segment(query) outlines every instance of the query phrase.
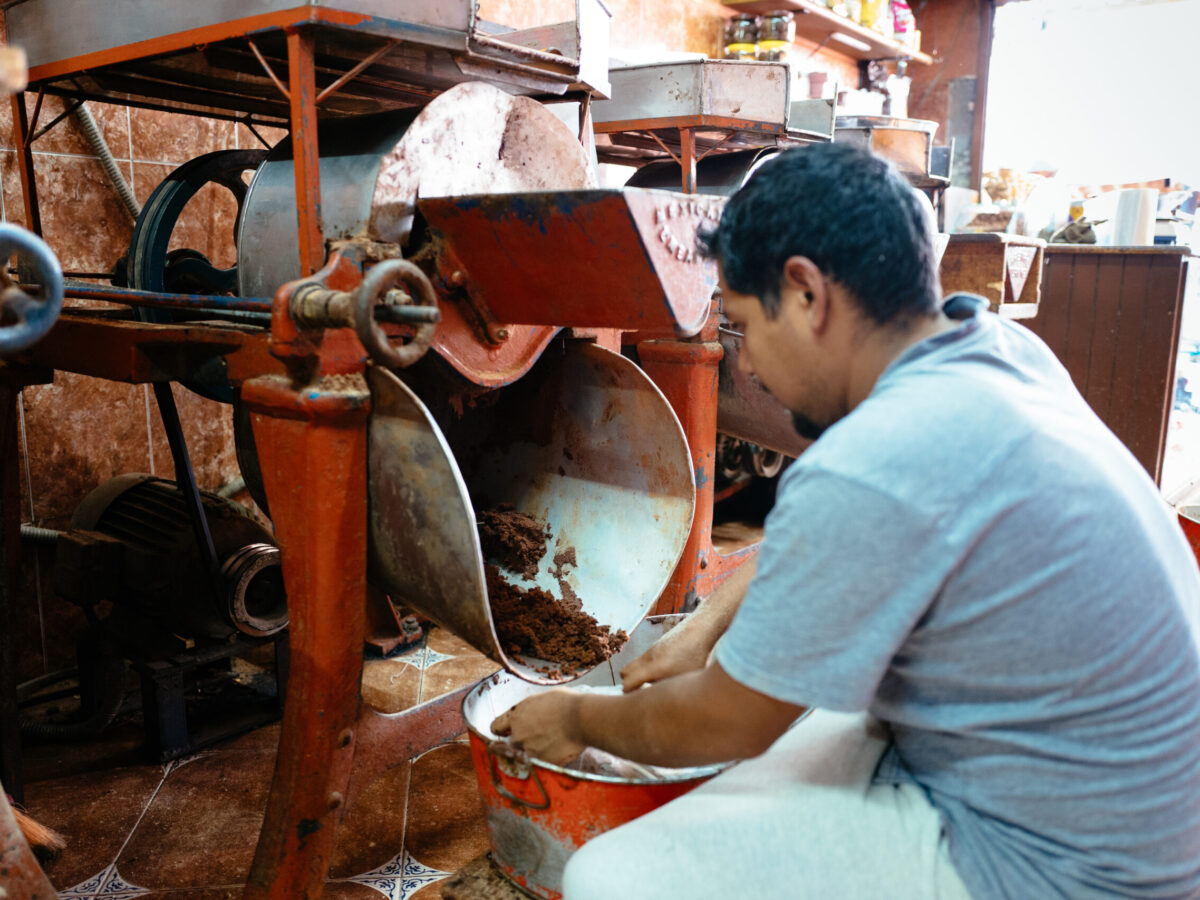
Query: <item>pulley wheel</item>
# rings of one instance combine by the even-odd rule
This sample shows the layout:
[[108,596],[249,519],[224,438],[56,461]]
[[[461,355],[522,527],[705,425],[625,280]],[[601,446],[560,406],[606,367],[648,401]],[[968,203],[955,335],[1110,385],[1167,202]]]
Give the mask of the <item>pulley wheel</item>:
[[[180,217],[189,201],[211,182],[224,187],[233,195],[238,208],[233,237],[235,244],[247,190],[242,173],[255,170],[267,156],[266,150],[230,150],[206,154],[181,165],[155,188],[135,224],[127,264],[129,287],[156,292],[225,295],[238,293],[237,265],[227,269],[216,268],[201,252],[190,248],[168,249]],[[227,403],[233,400],[233,390],[226,384],[193,383],[184,384],[205,397]],[[170,322],[174,318],[169,310],[136,308],[138,319],[147,322]]]

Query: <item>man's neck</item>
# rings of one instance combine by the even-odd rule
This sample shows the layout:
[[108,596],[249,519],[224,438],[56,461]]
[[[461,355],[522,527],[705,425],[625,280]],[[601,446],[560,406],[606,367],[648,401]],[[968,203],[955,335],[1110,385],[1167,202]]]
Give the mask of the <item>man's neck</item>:
[[849,409],[853,409],[870,394],[883,371],[908,348],[924,340],[954,329],[959,324],[939,311],[935,317],[923,317],[900,328],[892,326],[878,326],[864,329],[857,338],[859,348],[855,355],[848,387],[848,398]]

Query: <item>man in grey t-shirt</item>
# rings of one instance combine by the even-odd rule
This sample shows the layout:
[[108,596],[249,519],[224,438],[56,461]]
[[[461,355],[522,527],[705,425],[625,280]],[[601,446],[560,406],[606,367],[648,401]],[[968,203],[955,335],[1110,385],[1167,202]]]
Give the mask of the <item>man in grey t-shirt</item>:
[[[587,743],[638,761],[673,766],[744,757],[747,761],[672,804],[587,844],[567,866],[566,897],[1200,897],[1200,574],[1181,533],[1141,467],[1092,414],[1048,349],[1026,330],[988,314],[978,299],[957,295],[941,309],[928,225],[902,178],[880,160],[843,145],[789,151],[763,167],[729,204],[707,247],[721,265],[725,312],[745,332],[740,361],[793,412],[798,432],[818,439],[782,478],[752,582],[748,571],[723,586],[688,621],[623,673],[627,695],[613,698],[553,690],[517,705],[494,726],[540,758],[563,762]],[[818,711],[786,730],[806,708]]]

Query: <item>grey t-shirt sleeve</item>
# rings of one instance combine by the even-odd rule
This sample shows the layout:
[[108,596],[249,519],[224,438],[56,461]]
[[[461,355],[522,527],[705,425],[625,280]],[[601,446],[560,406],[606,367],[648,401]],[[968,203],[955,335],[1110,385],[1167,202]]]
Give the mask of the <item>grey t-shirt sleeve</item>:
[[938,534],[932,517],[869,485],[820,470],[809,471],[798,465],[785,474],[776,503],[767,521],[756,574],[733,622],[716,646],[715,659],[732,678],[756,690],[786,702],[841,711],[867,710],[879,683],[899,647],[925,613],[956,560]]

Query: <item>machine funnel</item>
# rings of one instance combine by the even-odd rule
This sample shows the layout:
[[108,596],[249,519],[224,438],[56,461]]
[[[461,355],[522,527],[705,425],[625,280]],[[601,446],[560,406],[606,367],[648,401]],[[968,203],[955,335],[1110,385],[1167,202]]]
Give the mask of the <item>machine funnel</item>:
[[556,597],[570,592],[600,624],[631,633],[666,586],[689,534],[695,503],[695,483],[686,439],[670,405],[646,375],[626,358],[585,341],[566,340],[552,344],[531,371],[513,385],[483,394],[473,402],[439,408],[437,418],[415,392],[391,372],[377,367],[369,372],[373,402],[368,455],[371,580],[405,606],[418,610],[527,681],[552,684],[583,672],[560,674],[552,661],[514,656],[498,639],[489,599],[475,511],[508,507],[549,525],[550,540],[533,580],[507,570],[502,574],[511,584],[545,589]]

